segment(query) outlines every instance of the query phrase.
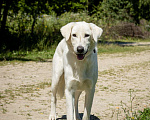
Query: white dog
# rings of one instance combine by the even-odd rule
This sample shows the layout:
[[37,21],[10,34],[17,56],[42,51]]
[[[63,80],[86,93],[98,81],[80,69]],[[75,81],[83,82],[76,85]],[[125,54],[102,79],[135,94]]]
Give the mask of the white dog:
[[92,23],[80,22],[71,22],[61,28],[61,34],[62,34],[64,38],[58,45],[55,52],[53,59],[53,65],[52,86],[51,107],[51,112],[49,118],[49,120],[56,120],[56,94],[59,94],[60,97],[63,97],[65,91],[67,107],[67,120],[81,120],[81,119],[78,112],[78,99],[82,91],[85,91],[85,100],[84,111],[83,120],[90,120],[90,115],[93,98],[95,90],[95,85],[97,81],[98,75],[97,54],[97,47],[96,49],[97,41],[98,37],[100,37],[102,33],[102,29]]

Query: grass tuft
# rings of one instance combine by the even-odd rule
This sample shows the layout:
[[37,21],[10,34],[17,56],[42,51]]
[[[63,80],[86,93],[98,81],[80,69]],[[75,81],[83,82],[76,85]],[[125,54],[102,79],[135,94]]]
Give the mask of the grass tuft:
[[138,116],[137,120],[150,120],[150,108],[144,108],[144,110],[142,111],[137,111],[139,112],[139,116]]

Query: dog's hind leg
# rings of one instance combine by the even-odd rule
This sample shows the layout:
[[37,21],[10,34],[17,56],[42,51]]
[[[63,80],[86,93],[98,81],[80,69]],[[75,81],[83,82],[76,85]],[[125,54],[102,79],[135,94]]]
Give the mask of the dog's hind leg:
[[60,78],[57,89],[57,94],[59,95],[60,99],[64,96],[65,86],[64,73],[63,73]]
[[63,97],[63,94],[65,85],[64,81],[63,68],[63,63],[60,58],[58,62],[57,59],[52,59],[56,62],[53,63],[53,70],[52,83],[51,88],[52,92],[51,97],[51,110],[49,118],[49,120],[56,120],[56,100],[57,102],[56,94],[58,93],[60,97]]
[[54,82],[52,83],[52,87],[51,102],[51,112],[49,118],[49,120],[56,120],[56,100],[57,102],[56,94],[58,93],[60,97],[63,97],[64,86],[65,86],[63,74],[60,76],[55,77],[52,79],[56,78],[54,79],[58,81],[58,83]]

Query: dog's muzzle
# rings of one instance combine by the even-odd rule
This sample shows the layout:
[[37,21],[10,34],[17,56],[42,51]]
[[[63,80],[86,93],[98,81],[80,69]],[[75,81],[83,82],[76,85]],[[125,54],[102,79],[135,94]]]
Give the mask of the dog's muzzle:
[[85,54],[84,52],[84,47],[82,46],[78,46],[77,48],[77,52],[79,52],[75,55],[77,55],[77,59],[79,60],[83,60],[85,56],[85,55],[87,52],[87,50]]

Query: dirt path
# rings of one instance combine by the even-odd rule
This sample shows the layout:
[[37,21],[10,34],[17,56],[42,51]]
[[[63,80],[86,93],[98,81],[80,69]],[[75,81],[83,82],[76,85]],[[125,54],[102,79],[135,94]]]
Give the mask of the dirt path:
[[[132,98],[134,97],[132,111],[141,110],[145,107],[150,106],[150,50],[145,51],[132,54],[128,53],[129,54],[120,54],[104,55],[100,55],[98,59],[99,63],[99,78],[97,83],[92,112],[95,116],[101,120],[117,120],[117,115],[120,120],[125,116],[125,114],[122,109],[121,104],[121,100],[124,104],[123,105],[124,108],[128,106],[130,107],[130,93]],[[52,62],[24,62],[22,63],[18,62],[10,63],[6,63],[0,63],[5,65],[0,65],[0,83],[1,87],[0,92],[0,120],[31,120],[29,119],[36,120],[48,120],[48,117],[50,109],[50,88],[51,74],[51,70]],[[58,100],[57,108],[58,116],[59,117],[66,114],[65,99]],[[80,98],[79,107],[79,111],[83,114],[84,96],[84,92]],[[128,92],[132,90],[133,92]]]

